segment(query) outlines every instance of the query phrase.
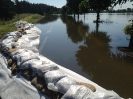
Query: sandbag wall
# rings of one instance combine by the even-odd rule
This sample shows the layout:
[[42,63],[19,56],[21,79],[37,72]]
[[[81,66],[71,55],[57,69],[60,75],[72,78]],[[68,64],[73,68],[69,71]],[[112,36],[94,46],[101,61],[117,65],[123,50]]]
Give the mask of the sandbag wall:
[[[40,57],[39,52],[37,47],[39,46],[39,39],[41,32],[41,31],[32,24],[28,23],[24,21],[19,21],[15,23],[16,28],[17,27],[16,31],[10,32],[5,35],[2,39],[0,43],[0,49],[2,53],[6,58],[7,62],[7,66],[11,71],[12,75],[11,76],[17,75],[18,73],[22,75],[34,86],[42,93],[48,96],[49,98],[50,99],[83,99],[121,99],[115,92],[111,91],[112,92],[109,91],[107,95],[99,97],[96,92],[97,92],[96,88],[92,85],[87,83],[81,82],[79,82],[74,79],[70,77],[66,74],[65,73],[60,71],[60,69],[57,64],[48,64],[50,63],[46,61],[48,60],[42,60]],[[4,74],[3,72],[0,77]]]

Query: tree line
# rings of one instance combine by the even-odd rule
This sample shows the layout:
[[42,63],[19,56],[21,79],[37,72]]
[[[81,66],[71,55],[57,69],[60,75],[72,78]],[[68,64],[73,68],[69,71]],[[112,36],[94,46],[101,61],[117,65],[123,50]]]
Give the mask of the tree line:
[[59,13],[60,9],[56,7],[45,4],[39,3],[41,4],[29,3],[29,2],[24,0],[22,1],[14,0],[14,2],[10,0],[1,0],[0,7],[0,20],[6,20],[10,19],[14,17],[14,15],[24,13],[36,13],[41,15],[48,14]]
[[127,2],[128,1],[132,2],[133,0],[65,0],[67,1],[66,5],[64,5],[61,9],[61,13],[64,14],[74,14],[74,18],[76,14],[77,14],[79,18],[79,14],[83,14],[91,12],[93,12],[97,13],[97,20],[96,18],[97,22],[100,18],[100,12],[104,10],[111,11],[114,9],[112,8],[118,4],[121,5]]
[[14,2],[10,0],[1,0],[0,7],[0,20],[6,20],[10,19],[14,17],[14,15],[24,13],[37,13],[41,15],[48,14],[58,13],[65,14],[74,14],[75,17],[76,13],[79,17],[79,14],[84,14],[86,13],[93,12],[97,13],[97,18],[96,20],[98,21],[100,17],[100,12],[104,10],[108,10],[111,11],[113,7],[117,5],[117,4],[121,4],[121,5],[127,2],[128,1],[132,2],[133,0],[65,0],[67,1],[66,5],[64,5],[61,9],[56,7],[45,4],[40,3],[40,4],[31,3],[27,1],[23,0],[22,1],[14,0]]

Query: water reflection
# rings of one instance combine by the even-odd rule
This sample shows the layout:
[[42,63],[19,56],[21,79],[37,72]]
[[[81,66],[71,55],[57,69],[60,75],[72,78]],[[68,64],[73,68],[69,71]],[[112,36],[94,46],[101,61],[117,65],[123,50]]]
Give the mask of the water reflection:
[[[101,15],[102,18],[107,18],[111,20],[113,20],[114,24],[101,24],[99,25],[92,22],[95,18],[95,14],[91,14],[87,15],[85,20],[83,23],[84,17],[84,16],[79,17],[80,21],[78,19],[76,20],[71,17],[72,16],[67,17],[61,16],[62,17],[56,16],[54,16],[49,19],[46,18],[46,22],[41,22],[48,24],[37,25],[42,31],[43,32],[40,37],[41,44],[43,45],[44,37],[48,36],[48,38],[45,44],[45,47],[42,47],[42,52],[41,54],[52,60],[57,63],[80,74],[80,75],[84,76],[88,78],[89,78],[90,75],[91,80],[98,84],[106,89],[111,89],[115,91],[121,96],[125,98],[129,98],[129,97],[133,98],[133,76],[132,78],[133,72],[133,62],[131,57],[123,56],[120,52],[116,50],[118,46],[124,46],[129,44],[122,30],[125,25],[127,21],[125,15],[120,15],[114,14],[110,18],[108,14],[106,14]],[[112,48],[116,51],[112,53]],[[132,39],[131,37],[131,41],[132,43]]]
[[48,16],[47,16],[37,22],[37,23],[42,24],[48,24],[46,23],[52,22],[57,20],[59,16],[54,15],[50,15]]
[[81,21],[77,21],[71,16],[62,16],[61,18],[64,24],[65,23],[66,24],[68,37],[70,38],[73,43],[78,43],[84,41],[82,40],[86,40],[85,39],[88,34],[89,28],[89,26],[85,24]]
[[[129,98],[129,96],[133,98],[133,94],[132,97],[131,95],[133,88],[133,87],[130,86],[133,84],[133,79],[132,75],[133,71],[132,67],[133,65],[129,62],[133,63],[131,58],[127,57],[121,57],[121,54],[117,53],[119,54],[116,55],[110,52],[110,47],[109,42],[111,41],[110,36],[108,36],[106,32],[100,31],[98,31],[98,24],[96,24],[96,30],[92,32],[87,36],[85,41],[83,45],[79,46],[79,49],[75,55],[77,59],[78,65],[82,67],[82,70],[88,74],[89,75],[91,75],[91,80],[98,83],[100,85],[107,89],[112,89],[114,90],[122,96],[125,97]],[[126,64],[128,65],[125,65]]]

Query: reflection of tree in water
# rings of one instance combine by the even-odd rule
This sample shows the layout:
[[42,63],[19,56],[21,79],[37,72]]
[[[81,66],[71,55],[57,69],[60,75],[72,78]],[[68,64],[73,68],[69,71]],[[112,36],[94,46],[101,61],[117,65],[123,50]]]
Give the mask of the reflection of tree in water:
[[77,21],[76,23],[76,21],[73,17],[69,16],[62,16],[61,18],[64,24],[65,23],[66,24],[68,37],[73,41],[71,42],[78,43],[86,39],[84,38],[87,36],[89,28],[88,25],[83,24],[83,22],[81,21]]
[[[107,36],[106,32],[103,32],[95,31],[91,33],[86,37],[86,39],[83,45],[79,46],[79,49],[75,55],[77,59],[78,65],[82,67],[82,70],[88,74],[89,76],[91,73],[92,78],[91,80],[97,83],[103,87],[107,89],[112,89],[122,96],[126,97],[130,96],[133,89],[133,87],[131,87],[132,82],[133,84],[133,79],[131,75],[133,75],[133,69],[132,65],[133,63],[131,59],[126,57],[123,62],[122,59],[119,55],[119,53],[117,56],[110,52],[110,48],[109,43],[111,41],[109,36]],[[129,92],[129,94],[127,93],[125,92]]]
[[79,50],[75,54],[78,65],[82,67],[82,71],[91,76],[91,80],[97,83],[103,87],[107,89],[112,89],[117,92],[120,96],[127,97],[129,98],[129,96],[132,97],[131,95],[133,88],[133,86],[131,86],[133,82],[133,77],[130,75],[133,75],[133,62],[131,58],[129,57],[121,57],[121,54],[114,55],[114,54],[110,52],[110,47],[109,43],[111,40],[109,36],[108,36],[106,32],[98,31],[98,28],[99,26],[97,22],[96,26],[96,30],[90,33],[88,33],[89,28],[85,27],[85,30],[83,23],[77,22],[71,17],[61,17],[62,20],[64,24],[66,24],[68,35],[73,42],[76,43],[80,42],[83,40],[84,40],[84,44],[80,46],[79,45]]
[[46,16],[42,19],[37,22],[37,23],[42,24],[44,24],[55,21],[58,19],[58,16],[54,15],[48,15],[50,16]]

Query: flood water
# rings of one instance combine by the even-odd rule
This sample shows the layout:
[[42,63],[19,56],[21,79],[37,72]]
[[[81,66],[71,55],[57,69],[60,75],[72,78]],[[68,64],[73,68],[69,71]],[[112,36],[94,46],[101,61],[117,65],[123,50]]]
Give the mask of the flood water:
[[73,16],[57,16],[55,15],[46,17],[36,24],[37,27],[41,29],[42,33],[40,37],[40,45],[39,50],[41,54],[50,59],[58,64],[63,66],[89,79],[98,84],[106,89],[110,90],[114,90],[116,92],[122,97],[128,99],[128,98],[132,98],[133,99],[133,57],[130,57],[125,54],[117,49],[117,47],[128,47],[131,42],[130,41],[130,36],[125,34],[123,30],[125,26],[130,22],[127,21],[133,18],[133,14],[129,13],[118,13],[120,14],[115,13],[111,14],[107,13],[102,13],[100,14],[100,18],[106,22],[102,23],[98,23],[100,24],[98,25],[92,21],[96,19],[96,14],[94,13],[89,13],[91,14],[86,14],[86,16],[82,15],[79,16],[79,20],[76,15],[75,19]]

